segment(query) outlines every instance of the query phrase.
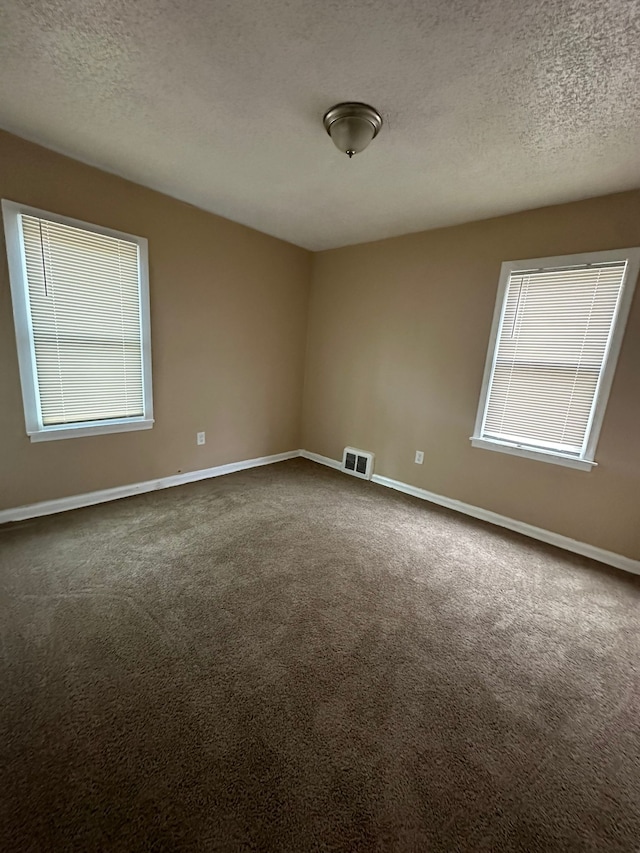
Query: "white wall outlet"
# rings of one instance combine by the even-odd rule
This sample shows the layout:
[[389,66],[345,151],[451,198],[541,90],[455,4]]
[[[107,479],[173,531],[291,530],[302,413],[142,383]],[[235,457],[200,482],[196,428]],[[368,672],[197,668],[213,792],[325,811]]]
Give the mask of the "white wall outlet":
[[415,456],[415,463],[418,464],[423,464],[424,458],[424,452],[422,451],[416,451]]
[[206,442],[206,436],[205,432],[198,432],[197,435],[197,444],[200,445],[204,445]]

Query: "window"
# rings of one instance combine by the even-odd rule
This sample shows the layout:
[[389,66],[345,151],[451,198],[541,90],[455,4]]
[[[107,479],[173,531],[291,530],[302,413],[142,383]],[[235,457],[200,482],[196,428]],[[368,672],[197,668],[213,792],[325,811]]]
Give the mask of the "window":
[[27,435],[34,441],[149,428],[153,425],[151,377],[147,249],[147,240],[3,200],[2,204]]
[[595,449],[640,264],[640,248],[579,255],[503,263],[479,407],[472,445],[589,470],[594,464]]

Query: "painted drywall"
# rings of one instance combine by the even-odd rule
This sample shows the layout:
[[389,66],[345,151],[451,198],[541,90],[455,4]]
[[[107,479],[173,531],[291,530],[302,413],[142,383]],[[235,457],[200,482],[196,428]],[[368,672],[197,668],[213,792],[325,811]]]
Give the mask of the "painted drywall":
[[[596,455],[598,465],[591,473],[472,447],[469,440],[474,427],[501,262],[640,245],[640,191],[635,191],[315,254],[309,322],[303,424],[303,446],[309,451],[339,459],[346,444],[374,452],[376,473],[636,559],[640,558],[640,285],[633,303]],[[414,464],[415,450],[424,450],[424,465]]]
[[[303,250],[0,132],[0,196],[149,238],[155,425],[153,430],[31,444],[25,433],[5,251],[0,260],[0,510],[303,448],[338,459],[347,443],[376,452],[376,473],[636,559],[640,556],[640,295],[634,301],[597,452],[598,467],[589,473],[470,447],[469,437],[473,428],[501,261],[640,245],[640,192],[636,191],[311,255]],[[415,449],[426,452],[423,466],[413,464]],[[207,445],[196,446],[196,431],[206,430]],[[304,407],[301,400],[307,344]]]
[[[300,417],[311,255],[306,251],[6,134],[0,132],[0,197],[145,237],[149,240],[151,320],[155,425],[151,430],[31,444],[25,432],[6,257],[2,242],[0,264],[0,509],[87,492],[297,449],[300,445]],[[206,431],[206,445],[196,446],[196,431]]]

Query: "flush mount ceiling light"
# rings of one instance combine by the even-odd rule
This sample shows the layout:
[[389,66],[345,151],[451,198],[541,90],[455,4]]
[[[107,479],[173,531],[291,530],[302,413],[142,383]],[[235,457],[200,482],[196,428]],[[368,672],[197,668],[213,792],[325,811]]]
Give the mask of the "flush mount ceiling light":
[[327,111],[323,119],[324,126],[337,148],[351,157],[355,154],[364,150],[379,132],[383,123],[380,114],[372,107],[364,103],[352,102],[347,102],[336,105]]

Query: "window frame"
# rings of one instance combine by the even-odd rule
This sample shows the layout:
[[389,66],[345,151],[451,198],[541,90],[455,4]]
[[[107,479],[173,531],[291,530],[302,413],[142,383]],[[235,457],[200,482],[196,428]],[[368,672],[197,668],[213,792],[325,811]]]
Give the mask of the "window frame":
[[[24,410],[26,432],[32,442],[44,441],[111,433],[150,429],[154,425],[153,408],[150,318],[148,253],[148,242],[146,238],[47,211],[13,201],[2,199],[2,208],[19,368]],[[44,425],[42,420],[31,313],[30,309],[24,244],[20,219],[21,213],[65,225],[135,243],[138,249],[140,320],[142,355],[143,415],[135,418],[115,418],[58,425]]]
[[[502,262],[476,419],[473,434],[470,439],[472,446],[589,471],[596,465],[595,455],[602,425],[637,281],[640,268],[640,247],[628,248],[550,257]],[[532,444],[504,441],[483,436],[483,428],[486,418],[490,384],[497,358],[498,347],[506,305],[505,297],[512,272],[562,267],[580,266],[592,263],[603,263],[626,260],[621,294],[613,321],[612,330],[603,362],[603,367],[595,393],[582,451],[580,455],[568,454],[552,448],[546,449]]]

